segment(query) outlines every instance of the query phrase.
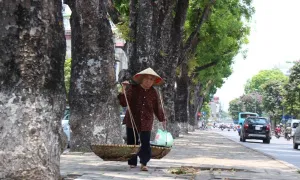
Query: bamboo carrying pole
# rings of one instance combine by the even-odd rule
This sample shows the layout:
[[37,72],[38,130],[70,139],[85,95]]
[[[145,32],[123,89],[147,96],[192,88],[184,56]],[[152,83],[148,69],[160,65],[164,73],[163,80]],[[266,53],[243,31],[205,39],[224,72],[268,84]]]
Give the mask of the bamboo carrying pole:
[[[123,88],[123,83],[122,85],[123,91],[125,98],[129,114],[131,122],[133,128],[134,140],[135,144],[134,145],[135,147],[137,143],[136,141],[136,137],[135,128],[137,133],[138,131],[138,130],[135,123],[130,107],[128,101],[126,93],[126,89]],[[138,139],[140,139],[139,134],[138,135]]]

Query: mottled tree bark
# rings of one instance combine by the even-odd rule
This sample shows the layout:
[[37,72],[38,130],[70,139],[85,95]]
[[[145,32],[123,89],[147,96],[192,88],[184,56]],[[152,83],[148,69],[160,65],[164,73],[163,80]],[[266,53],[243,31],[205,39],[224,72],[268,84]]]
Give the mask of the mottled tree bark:
[[180,73],[178,77],[177,78],[176,84],[177,84],[176,92],[175,105],[175,120],[180,123],[181,132],[187,134],[188,132],[188,84],[189,80],[188,71],[188,66],[186,62],[185,62],[181,64],[180,69]]
[[70,92],[69,96],[70,108],[70,123],[72,132],[71,137],[71,151],[90,151],[90,143],[119,144],[122,142],[121,131],[121,121],[119,115],[119,109],[117,97],[117,92],[114,65],[114,50],[113,37],[110,24],[108,19],[106,10],[107,0],[98,0],[90,1],[75,0],[67,2],[72,11],[71,19],[72,39],[72,66]]
[[59,171],[60,155],[61,148],[60,145],[61,120],[65,104],[65,94],[63,70],[65,55],[65,41],[64,37],[61,1],[50,0],[46,1],[39,0],[35,1],[29,0],[17,0],[13,1],[0,1],[0,52],[1,56],[0,61],[0,140],[0,179],[60,179]]
[[188,114],[189,112],[189,117],[190,117],[189,121],[195,121],[190,119],[194,118],[194,114],[193,112],[195,111],[195,107],[193,97],[194,89],[194,85],[191,85],[189,88],[189,100],[188,104],[189,108]]
[[149,67],[153,68],[155,63],[153,55],[155,50],[153,46],[156,37],[153,36],[158,27],[154,27],[153,25],[156,18],[154,15],[154,12],[157,7],[153,6],[154,2],[151,0],[130,0],[130,22],[129,26],[130,30],[130,37],[132,40],[128,42],[129,50],[129,70],[132,75],[140,71]]
[[188,131],[190,132],[194,132],[196,127],[196,123],[195,123],[193,114],[191,114],[192,110],[190,109],[192,108],[191,103],[191,98],[190,98],[192,94],[191,91],[192,93],[192,88],[189,82],[188,91],[188,98],[187,96],[188,102],[187,101],[188,106],[187,104],[188,108],[187,106],[188,120]]

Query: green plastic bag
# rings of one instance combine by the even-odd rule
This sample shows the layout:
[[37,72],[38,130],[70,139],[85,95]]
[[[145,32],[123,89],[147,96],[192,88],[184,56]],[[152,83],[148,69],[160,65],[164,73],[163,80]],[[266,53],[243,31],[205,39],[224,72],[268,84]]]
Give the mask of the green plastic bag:
[[156,134],[155,139],[153,143],[155,144],[153,145],[168,147],[172,147],[173,143],[173,141],[174,141],[172,136],[170,132],[168,132],[165,130],[158,129],[157,133]]

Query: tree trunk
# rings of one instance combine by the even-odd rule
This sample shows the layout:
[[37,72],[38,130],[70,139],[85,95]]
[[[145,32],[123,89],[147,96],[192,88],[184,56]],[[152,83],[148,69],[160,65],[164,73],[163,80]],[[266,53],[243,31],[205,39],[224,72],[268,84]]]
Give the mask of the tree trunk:
[[196,113],[198,113],[198,111],[202,109],[203,103],[204,101],[204,97],[202,96],[198,96],[199,102],[199,103],[197,107],[197,112]]
[[193,124],[194,121],[195,124],[194,125],[196,129],[197,127],[196,121],[197,122],[194,118],[195,118],[195,114],[194,114],[196,107],[195,108],[194,96],[193,96],[195,89],[195,85],[191,85],[189,88],[189,99],[188,103],[189,109],[188,108],[189,118],[189,124]]
[[153,48],[153,41],[156,41],[153,38],[153,31],[159,27],[153,27],[154,15],[154,11],[155,7],[153,7],[153,1],[149,0],[131,0],[130,7],[130,24],[129,24],[132,41],[129,41],[129,69],[131,74],[133,75],[138,72],[149,67],[154,67]]
[[191,118],[189,124],[194,125],[192,124],[197,125],[198,125],[198,115],[199,109],[201,109],[203,101],[203,97],[201,96],[200,95],[200,94],[202,90],[202,85],[203,84],[199,83],[194,86],[194,92],[193,96],[194,100],[193,99],[194,105],[194,111],[192,112],[193,114],[193,118],[194,116],[193,121]]
[[198,129],[198,113],[200,108],[201,110],[201,106],[200,106],[203,102],[203,97],[198,95],[200,94],[202,88],[201,83],[199,83],[197,84],[189,85],[189,89],[188,87],[189,93],[189,100],[188,105],[189,103],[188,113],[189,117],[188,119],[189,131],[194,131],[197,127]]
[[188,131],[190,132],[194,132],[195,130],[195,128],[197,128],[195,124],[194,117],[191,113],[191,111],[192,113],[191,108],[194,108],[191,105],[191,98],[190,100],[192,89],[191,85],[189,82],[188,90],[188,94],[187,101],[188,99],[187,106],[187,110],[188,124],[187,122],[188,126]]
[[175,107],[175,121],[178,122],[179,122],[181,128],[181,132],[187,134],[188,132],[188,83],[189,79],[188,74],[188,69],[187,62],[186,64],[185,62],[181,64],[180,70],[180,74],[176,82],[177,86],[176,90]]
[[114,50],[113,37],[110,24],[107,15],[106,8],[107,0],[84,1],[81,0],[67,1],[72,11],[71,19],[72,39],[72,62],[71,81],[69,98],[70,106],[70,123],[72,132],[71,137],[71,151],[90,151],[90,143],[115,144],[119,144],[122,142],[121,133],[121,121],[119,115],[119,108],[117,98],[117,92],[114,65]]
[[61,121],[65,104],[65,94],[63,70],[65,54],[65,41],[64,37],[61,1],[47,0],[49,1],[41,1],[17,0],[15,1],[0,1],[0,31],[1,35],[0,39],[0,51],[1,55],[0,64],[0,134],[1,138],[0,145],[0,179],[60,179],[60,174],[59,167],[61,146],[59,142],[61,137]]

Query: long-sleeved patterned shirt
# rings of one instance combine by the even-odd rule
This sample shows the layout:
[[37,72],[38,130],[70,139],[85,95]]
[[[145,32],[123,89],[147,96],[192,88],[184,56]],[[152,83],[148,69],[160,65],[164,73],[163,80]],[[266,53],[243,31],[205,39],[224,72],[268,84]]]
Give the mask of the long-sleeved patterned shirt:
[[[154,118],[153,115],[154,113],[160,122],[166,121],[165,120],[165,119],[160,101],[159,97],[155,89],[152,86],[151,88],[146,90],[139,85],[131,85],[126,92],[126,94],[128,101],[133,117],[135,123],[139,132],[142,131],[150,131],[152,130],[153,122]],[[128,127],[133,127],[131,122],[129,113],[127,109],[123,122]],[[118,96],[121,106],[125,107],[127,106],[125,98],[125,95],[121,93]]]

